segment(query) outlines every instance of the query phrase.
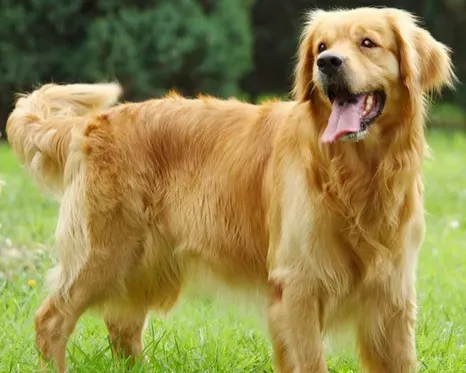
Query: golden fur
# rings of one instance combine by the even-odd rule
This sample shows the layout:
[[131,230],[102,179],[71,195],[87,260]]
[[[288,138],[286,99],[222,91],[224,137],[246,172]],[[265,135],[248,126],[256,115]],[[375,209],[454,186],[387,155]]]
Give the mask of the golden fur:
[[[419,27],[412,15],[397,9],[361,9],[311,12],[300,44],[292,102],[273,101],[258,105],[206,97],[187,99],[172,93],[161,99],[115,105],[121,90],[117,84],[47,85],[19,99],[6,127],[12,147],[33,176],[57,195],[61,203],[56,237],[61,263],[52,273],[53,290],[35,315],[37,345],[45,360],[54,360],[60,372],[65,372],[65,344],[81,314],[88,308],[101,308],[115,348],[135,357],[142,349],[141,336],[149,310],[169,311],[192,274],[204,268],[232,287],[262,289],[270,294],[269,323],[277,372],[327,372],[322,346],[322,334],[346,320],[356,325],[358,347],[363,370],[374,373],[406,373],[416,371],[415,329],[416,309],[415,276],[418,251],[424,236],[421,166],[426,150],[424,127],[427,94],[454,81],[448,49]],[[323,38],[332,49],[346,56],[351,88],[355,91],[382,89],[388,94],[385,109],[364,141],[323,144],[319,141],[330,114],[330,104],[317,79],[315,64],[317,45]],[[360,39],[368,36],[380,46],[370,50],[361,50]]]

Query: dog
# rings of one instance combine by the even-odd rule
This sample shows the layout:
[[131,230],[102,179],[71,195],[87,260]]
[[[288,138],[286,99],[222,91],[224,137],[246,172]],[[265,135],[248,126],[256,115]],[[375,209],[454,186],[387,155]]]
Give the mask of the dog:
[[258,289],[268,297],[268,322],[277,372],[316,373],[328,372],[321,338],[344,322],[353,324],[362,368],[367,372],[388,373],[416,372],[416,261],[425,233],[423,202],[422,161],[428,150],[424,130],[428,96],[455,83],[450,50],[419,25],[416,17],[406,11],[390,8],[359,8],[350,10],[311,11],[300,41],[291,101],[268,101],[259,105],[204,96],[189,100],[172,92],[165,97],[136,103],[117,103],[122,91],[118,83],[46,85],[19,97],[6,125],[11,147],[34,178],[61,200],[56,236],[60,264],[49,275],[53,288],[35,315],[36,342],[43,364],[52,361],[61,373],[66,371],[66,344],[80,316],[88,309],[101,310],[115,351],[134,362],[142,353],[142,333],[150,310],[169,312],[189,282],[207,271],[219,282],[238,289]]

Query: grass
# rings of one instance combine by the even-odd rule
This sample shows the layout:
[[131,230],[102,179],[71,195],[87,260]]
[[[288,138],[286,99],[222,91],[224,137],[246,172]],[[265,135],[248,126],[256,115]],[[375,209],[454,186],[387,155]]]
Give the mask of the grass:
[[[431,132],[428,137],[436,159],[426,161],[425,174],[428,233],[421,253],[418,274],[419,319],[417,330],[417,338],[420,373],[466,372],[466,214],[466,174],[462,172],[466,159],[466,134]],[[0,179],[5,182],[0,198],[0,372],[38,372],[37,355],[34,346],[33,314],[45,295],[43,288],[44,275],[51,262],[50,250],[56,218],[57,203],[42,194],[20,168],[9,150],[4,143],[0,148]],[[272,372],[271,350],[265,329],[259,328],[250,316],[239,314],[235,308],[230,308],[208,301],[192,301],[182,304],[167,320],[152,317],[145,335],[147,363],[134,367],[133,372]],[[78,325],[69,345],[69,361],[72,372],[119,372],[124,370],[115,365],[102,321],[86,315]],[[353,352],[328,355],[331,371],[344,373],[359,372]]]

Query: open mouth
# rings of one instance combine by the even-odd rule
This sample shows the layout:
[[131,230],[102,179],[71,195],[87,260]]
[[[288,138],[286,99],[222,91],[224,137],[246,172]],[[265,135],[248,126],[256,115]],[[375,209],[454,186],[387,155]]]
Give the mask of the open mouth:
[[322,136],[321,141],[325,143],[331,143],[337,141],[359,141],[365,138],[369,132],[369,128],[383,112],[386,96],[383,91],[376,91],[364,93],[354,94],[346,90],[338,90],[328,89],[328,97],[332,104],[332,111],[326,128]]

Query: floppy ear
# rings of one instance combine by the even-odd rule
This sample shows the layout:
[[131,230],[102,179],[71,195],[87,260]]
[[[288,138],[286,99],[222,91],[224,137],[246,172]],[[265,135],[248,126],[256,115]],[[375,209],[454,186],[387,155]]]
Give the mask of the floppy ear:
[[313,68],[314,62],[313,39],[312,37],[313,23],[317,15],[324,13],[322,10],[316,10],[308,13],[307,19],[300,41],[297,57],[297,63],[294,74],[294,84],[292,94],[293,99],[300,102],[306,101],[310,99],[310,94],[313,88]]
[[410,89],[420,88],[424,92],[440,91],[444,86],[453,87],[456,80],[451,59],[451,50],[443,44],[434,39],[430,33],[419,26],[415,17],[406,11],[398,10],[392,13],[391,20],[399,50],[400,72],[405,85]]

